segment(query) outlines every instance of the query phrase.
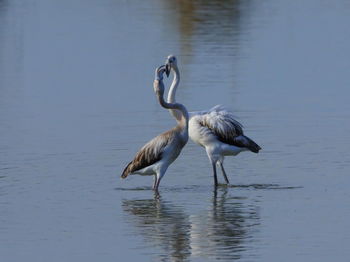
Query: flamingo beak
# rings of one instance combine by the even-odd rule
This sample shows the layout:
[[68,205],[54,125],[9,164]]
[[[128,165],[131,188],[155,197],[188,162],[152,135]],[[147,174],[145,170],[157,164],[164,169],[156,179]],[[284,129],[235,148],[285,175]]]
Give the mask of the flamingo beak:
[[167,76],[168,78],[170,74],[170,66],[168,62],[165,66],[165,72]]

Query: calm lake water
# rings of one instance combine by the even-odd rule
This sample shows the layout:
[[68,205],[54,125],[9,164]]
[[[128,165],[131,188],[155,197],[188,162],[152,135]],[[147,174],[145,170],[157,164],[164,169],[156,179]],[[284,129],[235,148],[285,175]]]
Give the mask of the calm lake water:
[[[350,120],[350,1],[216,0],[209,1],[155,0],[145,1],[97,0],[0,0],[0,260],[9,262],[30,261],[177,261],[348,261],[350,256]],[[143,144],[153,137],[176,125],[169,113],[158,105],[153,90],[154,68],[162,64],[169,53],[177,55],[182,76],[177,98],[191,110],[204,110],[220,103],[232,109],[245,127],[246,133],[264,148],[259,154],[246,153],[226,158],[225,164],[232,186],[214,189],[211,167],[203,149],[189,141],[181,155],[168,170],[160,186],[161,199],[155,199],[151,190],[152,178],[136,176],[120,181],[121,171]]]

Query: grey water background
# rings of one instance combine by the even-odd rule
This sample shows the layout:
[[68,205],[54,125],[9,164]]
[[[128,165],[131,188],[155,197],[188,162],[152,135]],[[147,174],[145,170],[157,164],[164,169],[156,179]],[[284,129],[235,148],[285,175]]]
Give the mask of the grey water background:
[[[0,0],[0,261],[244,261],[348,261],[350,254],[350,167],[350,102],[350,2],[346,0],[324,1],[235,0],[191,1],[61,0]],[[154,69],[171,53],[177,55],[182,76],[177,98],[191,110],[204,110],[220,103],[232,109],[245,127],[246,133],[264,148],[258,155],[246,153],[226,158],[225,164],[232,186],[214,189],[211,168],[203,149],[189,142],[181,155],[168,170],[160,186],[161,199],[155,199],[151,190],[152,178],[136,176],[120,181],[120,173],[141,146],[151,138],[175,125],[169,113],[158,105],[152,87]]]

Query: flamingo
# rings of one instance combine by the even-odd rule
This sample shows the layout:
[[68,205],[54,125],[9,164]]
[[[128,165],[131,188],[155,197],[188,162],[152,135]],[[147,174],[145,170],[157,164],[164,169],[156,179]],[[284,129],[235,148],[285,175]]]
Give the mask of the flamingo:
[[[192,141],[205,148],[207,154],[213,170],[214,183],[216,187],[218,184],[216,166],[219,165],[222,171],[222,173],[227,184],[230,184],[223,165],[225,155],[226,156],[235,156],[241,152],[248,151],[258,153],[261,147],[251,139],[244,135],[243,130],[243,126],[234,118],[233,114],[222,106],[218,105],[208,110],[204,111],[189,112],[189,136]],[[180,75],[177,63],[177,58],[173,55],[169,55],[166,60],[167,75],[171,71],[175,74],[168,94],[168,103],[175,103],[176,92],[180,79]],[[176,119],[181,119],[181,112],[171,107],[170,112]]]
[[164,99],[164,90],[163,75],[165,71],[168,76],[169,74],[168,68],[164,65],[157,68],[155,73],[154,90],[160,104],[163,108],[177,110],[178,114],[176,119],[177,125],[173,128],[159,135],[151,140],[140,149],[136,154],[133,160],[127,165],[122,173],[121,178],[125,178],[129,175],[139,174],[140,175],[154,175],[153,189],[157,194],[160,182],[170,164],[178,157],[182,149],[188,141],[188,128],[189,118],[187,110],[184,105],[177,103],[167,103]]

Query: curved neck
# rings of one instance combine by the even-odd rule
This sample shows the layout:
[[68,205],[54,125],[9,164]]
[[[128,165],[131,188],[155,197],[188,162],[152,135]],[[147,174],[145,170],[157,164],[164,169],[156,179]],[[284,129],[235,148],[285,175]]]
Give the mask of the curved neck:
[[[177,65],[171,67],[174,74],[174,77],[171,85],[169,91],[167,101],[169,103],[175,103],[176,101],[176,94],[177,88],[179,84],[180,80],[180,74]],[[178,120],[182,118],[181,112],[178,111],[180,110],[169,109],[170,113]]]
[[179,118],[175,117],[178,124],[179,125],[187,130],[188,130],[188,126],[189,118],[188,112],[184,105],[183,105],[179,103],[169,103],[165,101],[163,95],[161,95],[158,91],[157,93],[157,97],[160,104],[163,108],[164,108],[178,112],[179,116]]

